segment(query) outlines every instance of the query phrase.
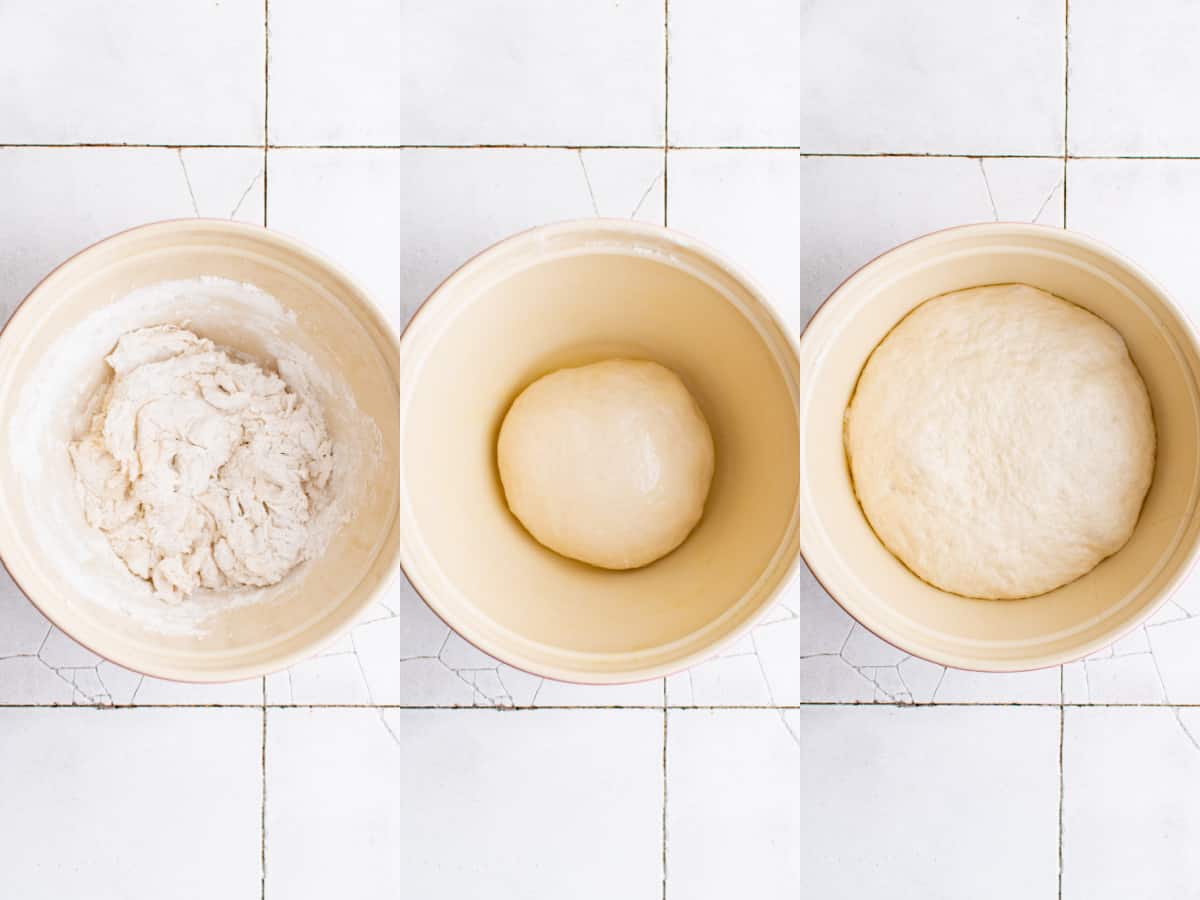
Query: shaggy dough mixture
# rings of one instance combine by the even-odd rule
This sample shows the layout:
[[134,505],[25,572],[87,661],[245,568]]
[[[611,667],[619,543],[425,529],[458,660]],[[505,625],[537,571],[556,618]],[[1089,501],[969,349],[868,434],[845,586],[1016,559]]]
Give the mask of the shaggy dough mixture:
[[107,534],[111,547],[133,574],[150,581],[157,596],[173,601],[199,590],[273,586],[306,557],[309,518],[325,504],[334,452],[318,405],[304,392],[297,393],[282,378],[186,330],[172,326],[154,326],[124,334],[106,360],[114,373],[87,434],[69,447],[87,521]]
[[554,372],[533,383],[515,400],[503,423],[498,440],[498,466],[509,508],[538,542],[559,553],[605,569],[626,569],[643,566],[667,554],[684,541],[701,518],[713,475],[714,449],[708,424],[682,381],[671,370],[650,361],[617,359]]
[[888,549],[920,577],[942,589],[970,597],[1008,599],[1039,595],[1080,577],[1123,546],[1131,536],[1154,470],[1155,433],[1147,390],[1117,331],[1082,308],[1028,285],[1009,284],[963,290],[928,300],[911,313],[876,348],[865,366],[847,412],[845,438],[855,490],[869,522]]

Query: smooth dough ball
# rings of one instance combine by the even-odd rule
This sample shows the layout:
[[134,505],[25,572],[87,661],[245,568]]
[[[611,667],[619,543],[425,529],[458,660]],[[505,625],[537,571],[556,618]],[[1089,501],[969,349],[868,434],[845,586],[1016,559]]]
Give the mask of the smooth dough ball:
[[707,422],[682,381],[671,370],[650,361],[618,359],[556,371],[534,382],[517,397],[502,424],[498,444],[498,468],[510,510],[538,542],[565,556],[608,569],[631,569],[651,563],[680,546],[701,518],[713,475],[715,449]]
[[1039,595],[1081,577],[1128,542],[1153,474],[1156,439],[1148,393],[1120,335],[1109,324],[1078,306],[1027,285],[1011,284],[968,289],[930,299],[907,316],[877,347],[866,364],[847,411],[845,439],[855,490],[868,520],[886,547],[917,575],[938,587],[970,598],[1011,599]]

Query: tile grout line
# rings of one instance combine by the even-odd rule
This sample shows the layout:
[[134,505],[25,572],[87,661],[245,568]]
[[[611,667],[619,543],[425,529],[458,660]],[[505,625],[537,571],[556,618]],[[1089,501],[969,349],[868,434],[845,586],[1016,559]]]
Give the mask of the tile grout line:
[[267,734],[268,708],[266,704],[266,678],[262,677],[261,682],[263,694],[262,719],[261,750],[261,793],[260,816],[260,900],[265,900],[266,896],[266,814],[267,792]]
[[[1065,668],[1059,665],[1059,714],[1057,832],[1058,840],[1057,867],[1057,900],[1063,899],[1063,831],[1065,788],[1064,754],[1065,736]],[[1069,139],[1069,87],[1070,65],[1070,0],[1064,0],[1064,36],[1063,51],[1064,57],[1063,102],[1062,190],[1062,225],[1065,230],[1068,225],[1068,162],[1070,150]]]
[[[260,900],[266,900],[267,846],[267,746],[268,711],[267,679],[264,675],[260,679],[262,695],[261,779],[260,832]],[[263,86],[263,122],[262,167],[263,191],[262,223],[265,228],[268,224],[268,201],[269,109],[270,57],[269,0],[263,0],[264,73]]]
[[234,143],[212,144],[184,143],[105,143],[81,142],[59,144],[37,143],[0,143],[0,150],[134,149],[185,150],[223,149],[228,150],[510,150],[619,150],[722,151],[790,151],[803,158],[854,159],[1018,159],[1120,161],[1200,161],[1200,155],[1174,154],[1115,154],[1011,153],[966,152],[948,153],[905,151],[852,152],[811,151],[795,145],[710,145],[658,144],[371,144],[288,144],[266,143],[244,144]]
[[669,70],[670,65],[669,8],[669,0],[664,0],[663,12],[664,16],[663,42],[664,50],[664,90],[663,94],[664,104],[664,124],[662,149],[663,155],[663,226],[668,227],[668,160],[670,147],[669,114],[670,79]]
[[269,123],[270,38],[269,27],[269,0],[264,0],[263,4],[264,18],[264,74],[263,95],[264,105],[263,128],[263,226],[268,227],[268,159],[270,146]]
[[[907,709],[961,708],[966,709],[1058,709],[1060,704],[1053,702],[1026,703],[1022,702],[1000,703],[951,702],[917,703],[900,701],[877,702],[806,701],[798,704],[768,705],[703,704],[699,705],[566,705],[511,706],[493,705],[420,705],[353,703],[181,704],[154,703],[150,704],[63,703],[57,704],[0,704],[0,712],[18,709],[128,711],[163,709],[216,710],[247,709],[253,710],[342,709],[445,711],[449,712],[476,711],[503,714],[548,711],[594,712],[599,711],[727,711],[731,710],[752,711],[776,710],[793,711],[810,708]],[[1080,704],[1065,704],[1070,708],[1118,708],[1151,709],[1200,708],[1200,704],[1136,704]]]
[[[663,128],[663,197],[662,222],[664,227],[669,226],[669,158],[670,142],[669,119],[670,84],[670,0],[663,0],[663,40],[664,54],[663,67],[664,85],[663,96],[664,105]],[[661,900],[668,900],[668,835],[667,831],[668,789],[668,684],[665,676],[662,680],[662,712],[663,720],[661,765],[662,769],[661,836]]]
[[1063,171],[1062,179],[1063,183],[1062,214],[1063,227],[1067,228],[1067,182],[1068,162],[1071,158],[1069,148],[1069,77],[1070,55],[1069,51],[1070,43],[1070,0],[1064,0],[1064,77],[1063,86],[1064,90],[1063,113],[1063,145],[1062,149]]
[[662,875],[661,892],[662,900],[667,900],[667,868],[668,864],[667,855],[668,850],[667,845],[668,836],[667,827],[668,793],[667,769],[668,761],[668,732],[669,710],[666,704],[667,687],[665,678],[663,684],[664,704],[663,709],[662,752],[662,793],[661,816],[661,834],[662,842],[661,865]]
[[1059,900],[1063,898],[1063,828],[1065,785],[1064,762],[1065,726],[1065,708],[1060,705],[1059,710],[1058,777],[1058,807],[1057,812],[1058,824],[1058,856],[1057,889]]

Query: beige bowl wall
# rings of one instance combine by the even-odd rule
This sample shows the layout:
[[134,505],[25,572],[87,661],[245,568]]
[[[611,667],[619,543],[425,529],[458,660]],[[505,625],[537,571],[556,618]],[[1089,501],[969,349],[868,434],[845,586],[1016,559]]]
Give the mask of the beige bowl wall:
[[[798,358],[785,331],[756,292],[707,250],[663,228],[591,219],[541,228],[505,241],[468,263],[442,285],[415,317],[401,340],[401,563],[416,588],[436,612],[473,644],[513,665],[546,676],[579,682],[613,682],[655,677],[700,660],[747,627],[767,606],[798,556]],[[534,541],[507,509],[496,470],[495,443],[502,418],[518,393],[547,371],[616,356],[651,359],[676,370],[700,404],[714,434],[717,468],[703,520],[675,552],[642,570],[604,571],[556,555]]]
[[[340,271],[296,242],[257,227],[217,221],[191,220],[153,224],[117,235],[75,256],[45,279],[16,312],[0,338],[0,542],[0,556],[22,590],[55,624],[92,650],[120,664],[155,676],[194,681],[220,681],[262,674],[298,661],[349,625],[394,573],[398,554],[398,340],[363,293]],[[87,395],[107,377],[102,348],[83,362],[75,388],[54,401],[60,408],[40,427],[27,427],[29,398],[44,386],[29,383],[61,337],[85,319],[147,284],[212,275],[255,286],[272,295],[293,318],[263,330],[248,327],[260,313],[229,299],[185,303],[169,316],[159,312],[131,315],[130,327],[185,320],[196,332],[271,364],[268,342],[277,338],[310,355],[320,368],[343,381],[359,410],[353,418],[326,403],[327,424],[334,440],[367,430],[377,432],[377,453],[363,462],[361,474],[371,488],[361,493],[352,522],[340,528],[322,559],[306,563],[254,601],[190,619],[181,627],[182,610],[153,602],[144,584],[123,570],[99,533],[86,528],[78,502],[65,446],[77,433]],[[57,536],[38,524],[49,510],[61,510],[66,528]],[[45,458],[37,479],[19,461],[32,450]],[[126,610],[139,590],[145,594],[134,617]]]
[[[1195,558],[1200,524],[1196,513],[1200,487],[1200,356],[1192,329],[1163,292],[1139,270],[1096,241],[1065,231],[1038,226],[996,224],[949,229],[904,245],[874,261],[845,282],[815,315],[802,338],[802,551],[815,576],[849,613],[880,636],[908,652],[946,665],[983,670],[1019,670],[1062,663],[1099,649],[1149,616],[1183,577]],[[1140,519],[1130,543],[1083,578],[1040,597],[1013,601],[972,600],[943,592],[918,579],[886,550],[868,525],[854,496],[843,446],[843,414],[867,356],[893,326],[917,304],[938,294],[974,286],[1010,282],[1026,282],[1076,303],[1108,321],[1121,333],[1150,393],[1158,438],[1156,470]]]

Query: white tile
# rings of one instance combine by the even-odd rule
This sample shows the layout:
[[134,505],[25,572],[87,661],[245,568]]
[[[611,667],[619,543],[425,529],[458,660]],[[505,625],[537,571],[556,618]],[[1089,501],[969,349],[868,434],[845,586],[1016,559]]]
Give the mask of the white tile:
[[798,152],[761,150],[690,150],[669,152],[668,224],[703,240],[731,259],[761,287],[789,328],[798,335],[800,324],[800,301],[803,201],[801,186],[801,158]]
[[1064,776],[1062,897],[1066,900],[1120,900],[1130,897],[1194,897],[1200,874],[1200,764],[1200,709],[1069,708],[1065,712],[1063,759]]
[[662,144],[664,117],[664,5],[652,0],[602,4],[581,0],[542,0],[517,6],[501,4],[396,4],[375,0],[354,0],[339,4],[336,16],[320,5],[277,3],[270,9],[270,132],[274,144],[567,144]]
[[1147,0],[1138,4],[1135,12],[1120,0],[1094,0],[1070,5],[1069,141],[1071,153],[1083,155],[1197,155],[1200,150],[1200,122],[1194,113],[1195,99],[1194,85],[1200,77],[1200,59],[1193,50],[1200,41],[1200,8],[1187,0]]
[[403,150],[399,204],[403,212],[400,229],[401,321],[446,277],[470,257],[495,242],[518,231],[550,222],[599,215],[662,223],[663,153],[655,150],[587,150],[495,149],[487,150]]
[[803,158],[801,165],[801,194],[802,226],[800,243],[802,320],[806,320],[839,284],[869,260],[903,242],[938,229],[980,221],[1018,221],[1060,225],[1062,213],[1062,160],[1034,159],[850,158]]
[[400,151],[369,150],[269,150],[268,222],[270,227],[298,237],[346,268],[361,284],[394,327],[400,327],[400,255],[406,252],[401,241],[401,223],[406,211],[401,185],[401,160]]
[[226,0],[216,3],[197,3],[186,0],[129,0],[114,4],[48,4],[34,0],[11,0],[0,12],[0,143],[58,144],[68,143],[262,144],[264,135],[264,20],[262,0]]
[[86,897],[101,900],[136,897],[248,900],[260,897],[261,794],[261,710],[160,710],[7,709],[0,712],[0,791],[7,814],[0,817],[0,846],[4,846],[4,895],[27,898]]
[[567,885],[573,898],[658,898],[661,894],[662,712],[643,711],[538,711],[526,712],[297,709],[269,711],[267,765],[267,896],[316,899],[342,894],[366,900],[393,896],[452,897],[474,896],[484,884],[497,897],[558,898]]
[[1068,165],[1068,227],[1098,237],[1143,266],[1171,295],[1194,321],[1200,321],[1200,296],[1194,289],[1200,274],[1200,261],[1190,236],[1194,226],[1192,211],[1200,202],[1200,160],[1071,160]]
[[818,0],[805,6],[797,57],[801,70],[799,129],[807,151],[844,153],[911,152],[990,154],[1061,154],[1064,126],[1064,0],[1011,0],[1005,3],[965,3],[953,0],[913,3],[844,3],[837,0]]
[[421,816],[420,808],[408,803],[401,788],[405,764],[399,744],[398,714],[392,711],[340,709],[268,710],[266,761],[266,896],[300,899],[345,896],[366,900],[402,895],[400,854],[404,815]]
[[667,897],[696,900],[749,896],[759,900],[791,900],[801,895],[803,818],[807,815],[802,787],[802,752],[797,743],[800,713],[796,711],[752,710],[670,710],[667,732]]
[[796,719],[800,743],[799,801],[803,808],[799,838],[802,895],[832,900],[893,895],[902,885],[902,895],[936,900],[1025,898],[1038,900],[1058,897],[1059,709],[992,707],[859,707],[806,707]]
[[670,59],[669,129],[672,144],[736,146],[799,146],[805,142],[801,100],[805,93],[803,54],[805,19],[803,5],[785,0],[745,0],[736,4],[715,0],[690,0],[669,5]]
[[259,150],[104,148],[0,148],[0,197],[4,198],[4,214],[0,218],[0,245],[5,249],[0,271],[0,321],[5,320],[15,306],[50,269],[95,241],[124,229],[156,220],[200,215],[261,223],[263,153]]

